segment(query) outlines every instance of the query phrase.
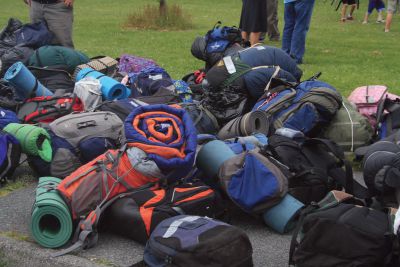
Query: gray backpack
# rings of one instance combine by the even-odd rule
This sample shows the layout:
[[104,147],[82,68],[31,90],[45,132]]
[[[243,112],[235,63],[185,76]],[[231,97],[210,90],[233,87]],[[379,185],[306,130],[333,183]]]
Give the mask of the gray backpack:
[[121,119],[112,112],[95,112],[75,113],[64,116],[54,121],[47,126],[52,139],[53,159],[51,163],[45,163],[36,158],[30,161],[36,171],[42,176],[49,175],[60,178],[64,178],[82,165],[94,159],[108,150],[120,147],[125,141],[123,123]]

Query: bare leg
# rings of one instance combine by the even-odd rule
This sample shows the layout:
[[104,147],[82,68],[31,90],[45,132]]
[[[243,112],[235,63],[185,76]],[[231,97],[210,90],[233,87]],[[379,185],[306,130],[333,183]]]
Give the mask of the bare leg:
[[386,19],[385,32],[389,32],[390,30],[391,23],[392,21],[393,13],[391,12],[390,11],[387,15]]
[[259,40],[261,32],[251,32],[250,35],[250,42],[252,46],[260,42],[259,41]]
[[242,34],[242,38],[244,41],[248,41],[248,33],[243,31],[240,33]]
[[348,17],[353,18],[353,14],[355,10],[356,6],[355,4],[353,5],[351,5],[350,11]]
[[366,12],[364,17],[363,24],[367,24],[368,22],[369,14],[370,13]]
[[348,6],[347,4],[343,4],[342,10],[341,13],[341,21],[344,22],[346,21],[346,16],[347,6]]

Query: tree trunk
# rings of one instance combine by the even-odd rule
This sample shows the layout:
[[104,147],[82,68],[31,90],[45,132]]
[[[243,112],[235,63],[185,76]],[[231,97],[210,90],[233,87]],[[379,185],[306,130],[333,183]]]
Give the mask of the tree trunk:
[[167,12],[167,7],[166,0],[160,0],[160,9],[159,7],[160,14],[161,16],[165,16]]

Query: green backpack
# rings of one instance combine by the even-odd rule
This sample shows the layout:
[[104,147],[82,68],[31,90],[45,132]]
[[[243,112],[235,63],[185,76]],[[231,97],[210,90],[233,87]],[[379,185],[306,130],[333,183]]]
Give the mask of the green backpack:
[[354,151],[356,148],[367,145],[371,142],[373,135],[373,130],[367,118],[361,115],[347,99],[343,98],[342,106],[337,112],[328,127],[324,129],[322,133],[322,137],[333,141],[339,145],[345,151]]

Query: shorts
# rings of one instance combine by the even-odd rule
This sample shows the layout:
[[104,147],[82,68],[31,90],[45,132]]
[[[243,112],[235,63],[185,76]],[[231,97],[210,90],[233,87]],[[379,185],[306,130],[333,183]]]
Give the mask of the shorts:
[[379,12],[383,11],[385,9],[385,5],[383,1],[381,0],[370,0],[369,3],[368,10],[368,14],[371,14],[374,9],[375,9]]
[[344,4],[351,5],[355,5],[356,4],[356,0],[343,0],[342,3]]
[[397,7],[399,4],[400,0],[388,0],[387,8],[387,12],[390,13],[395,13],[397,9]]

